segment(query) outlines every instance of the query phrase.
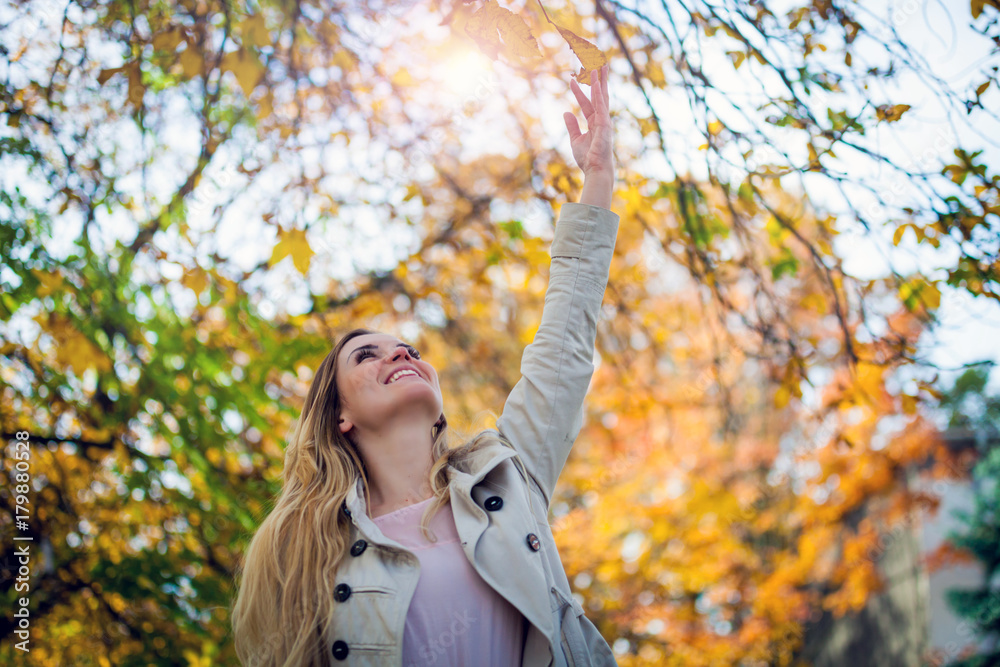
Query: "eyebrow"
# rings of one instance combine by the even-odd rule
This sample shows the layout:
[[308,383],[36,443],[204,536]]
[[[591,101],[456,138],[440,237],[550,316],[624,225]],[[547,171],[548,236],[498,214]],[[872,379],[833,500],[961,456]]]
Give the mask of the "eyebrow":
[[[380,347],[376,344],[366,344],[359,347],[352,351],[349,357],[354,358],[358,352],[365,350],[372,350],[377,351]],[[407,348],[411,350],[415,350],[414,346],[404,343],[400,343],[395,347],[403,347]]]

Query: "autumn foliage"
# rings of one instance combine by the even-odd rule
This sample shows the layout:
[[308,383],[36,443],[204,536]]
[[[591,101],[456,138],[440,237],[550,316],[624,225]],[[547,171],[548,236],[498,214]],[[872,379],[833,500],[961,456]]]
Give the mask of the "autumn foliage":
[[[362,324],[411,340],[439,371],[450,422],[468,431],[500,409],[540,320],[554,219],[582,185],[556,124],[572,104],[567,81],[608,60],[617,140],[619,236],[598,334],[598,357],[583,429],[553,499],[551,517],[570,581],[623,665],[792,665],[809,622],[822,610],[849,614],[879,589],[880,535],[935,499],[909,490],[905,471],[938,455],[938,437],[924,415],[939,393],[917,350],[948,289],[997,300],[1000,181],[973,148],[950,143],[931,166],[892,159],[873,136],[905,127],[919,110],[917,101],[878,94],[867,85],[895,77],[902,45],[877,40],[883,25],[859,3],[810,0],[777,10],[765,2],[659,4],[498,2],[363,3],[184,0],[172,3],[16,2],[2,8],[0,178],[0,424],[6,443],[25,430],[32,442],[32,652],[14,649],[12,559],[1,564],[0,656],[7,665],[234,665],[228,614],[239,555],[278,489],[284,444],[315,368],[341,332]],[[875,277],[850,274],[844,260],[857,238],[948,258],[935,275],[888,266]],[[975,120],[994,117],[995,70],[985,68],[970,90],[933,88],[946,107]],[[970,18],[984,41],[997,36],[997,3],[972,2]],[[5,551],[12,543],[14,498],[4,480],[0,532]],[[886,190],[868,177],[877,164],[910,189]]]

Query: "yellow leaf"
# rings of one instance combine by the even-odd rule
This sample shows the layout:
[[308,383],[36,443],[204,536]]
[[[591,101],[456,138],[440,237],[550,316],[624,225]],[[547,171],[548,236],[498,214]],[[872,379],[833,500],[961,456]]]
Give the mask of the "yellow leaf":
[[721,122],[717,120],[712,120],[708,125],[707,129],[710,135],[716,135],[724,128]]
[[207,286],[209,281],[207,275],[203,270],[197,268],[193,270],[185,272],[181,279],[181,284],[194,292],[196,296],[201,294]]
[[408,201],[419,194],[420,194],[420,189],[417,185],[413,184],[408,184],[405,196],[403,197],[403,201]]
[[416,82],[408,70],[404,67],[399,67],[392,75],[390,79],[392,84],[395,86],[406,87],[411,86]]
[[603,52],[594,45],[568,30],[557,25],[557,29],[580,60],[582,67],[580,72],[574,76],[578,81],[589,85],[590,81],[589,72],[598,70],[606,64],[607,60]]
[[345,49],[341,49],[335,52],[331,60],[331,64],[337,67],[346,73],[347,72],[356,69],[357,63],[357,57],[350,51]]
[[263,120],[271,116],[273,112],[273,96],[269,91],[267,94],[260,98],[257,102],[256,116],[258,120]]
[[935,283],[927,283],[922,286],[921,293],[921,297],[928,309],[937,309],[940,305],[941,296],[940,291]]
[[479,8],[469,19],[465,26],[465,33],[476,42],[480,49],[496,61],[501,44],[499,38],[497,22],[499,17],[499,7],[494,0],[489,0],[486,4]]
[[262,14],[254,14],[243,20],[239,25],[242,38],[242,42],[244,46],[258,48],[271,45],[271,39],[264,18]]
[[645,136],[646,135],[655,134],[658,130],[657,121],[652,117],[647,118],[637,118],[641,133]]
[[500,6],[493,0],[489,1],[473,14],[465,26],[465,32],[476,41],[482,51],[495,60],[501,47],[502,37],[505,54],[523,60],[529,60],[541,57],[536,41],[528,26],[521,17]]
[[901,241],[904,234],[906,230],[910,225],[907,223],[899,226],[895,231],[893,237],[893,245],[898,246]]
[[784,384],[782,384],[776,389],[774,397],[774,403],[777,408],[784,408],[789,402],[791,395],[790,389]]
[[189,42],[186,49],[179,55],[179,60],[182,70],[183,76],[189,79],[200,75],[203,68],[203,58],[194,45]]
[[182,40],[182,33],[180,28],[174,27],[154,36],[152,43],[154,49],[160,51],[167,51],[171,52],[175,50]]
[[522,345],[527,345],[533,342],[533,341],[538,329],[538,323],[526,326],[520,331],[519,339]]
[[32,274],[39,280],[40,284],[37,291],[38,297],[44,297],[58,290],[62,286],[63,282],[61,275],[57,272],[51,273],[34,269],[32,269]]
[[500,11],[497,24],[501,37],[507,47],[505,53],[514,55],[523,60],[528,60],[540,58],[541,54],[531,30],[521,17],[504,8],[497,6]]
[[827,301],[823,295],[818,293],[811,293],[803,298],[801,303],[802,307],[821,313],[826,313],[828,309],[828,305]]
[[821,166],[819,162],[818,154],[814,145],[811,142],[807,144],[807,149],[809,160],[809,171],[817,171],[821,170]]
[[928,310],[933,310],[939,307],[941,298],[940,291],[935,283],[925,281],[921,279],[913,279],[901,284],[899,288],[899,296],[908,309],[912,311],[917,300]]
[[972,18],[975,19],[979,17],[983,10],[985,6],[985,0],[971,0],[971,10]]
[[895,105],[881,105],[876,108],[876,118],[881,121],[892,122],[898,121],[905,112],[911,108],[910,105],[904,104],[899,104]]
[[303,275],[307,274],[313,252],[307,241],[305,230],[291,229],[279,233],[279,241],[275,246],[268,265],[273,266],[290,254],[297,270]]
[[72,368],[78,375],[89,368],[96,367],[99,371],[106,372],[111,369],[111,361],[103,351],[95,345],[83,334],[75,328],[67,316],[56,313],[51,313],[47,315],[40,314],[33,319],[53,338],[56,346],[55,353],[58,364],[64,368]]
[[733,63],[734,68],[738,70],[746,58],[746,53],[737,51],[728,51],[726,55],[729,55]]
[[228,53],[222,58],[221,67],[222,71],[232,71],[245,94],[248,98],[263,76],[263,69],[259,60],[247,48],[242,48],[236,51]]
[[660,64],[654,61],[650,61],[647,65],[646,72],[647,77],[654,86],[661,88],[666,87],[667,83],[663,70]]

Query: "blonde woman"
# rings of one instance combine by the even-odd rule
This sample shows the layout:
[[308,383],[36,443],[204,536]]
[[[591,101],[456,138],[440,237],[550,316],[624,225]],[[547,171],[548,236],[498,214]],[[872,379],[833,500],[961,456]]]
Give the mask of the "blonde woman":
[[549,280],[540,328],[522,356],[521,377],[508,398],[494,430],[486,430],[459,447],[450,447],[438,375],[414,347],[392,336],[359,328],[343,336],[317,370],[285,457],[282,492],[247,548],[232,616],[237,653],[246,667],[318,665],[527,667],[617,665],[611,649],[574,599],[548,523],[548,510],[554,487],[582,424],[582,404],[592,373],[596,326],[617,233],[618,216],[609,210],[613,183],[612,135],[606,68],[592,73],[590,100],[573,80],[571,87],[589,124],[584,134],[572,112],[564,114],[574,156],[586,176],[580,203],[564,204],[555,228]]

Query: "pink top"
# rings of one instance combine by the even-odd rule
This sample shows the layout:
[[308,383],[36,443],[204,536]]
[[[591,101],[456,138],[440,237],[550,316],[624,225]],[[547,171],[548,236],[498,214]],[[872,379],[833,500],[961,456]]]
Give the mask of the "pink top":
[[419,527],[423,511],[433,501],[433,497],[372,519],[384,535],[398,542],[413,552],[420,562],[419,580],[407,612],[402,647],[403,667],[474,665],[485,667],[509,667],[522,664],[522,654],[525,636],[524,616],[484,581],[470,563],[461,546],[450,503],[446,504],[431,518],[428,527],[437,539],[436,544],[426,540]]

